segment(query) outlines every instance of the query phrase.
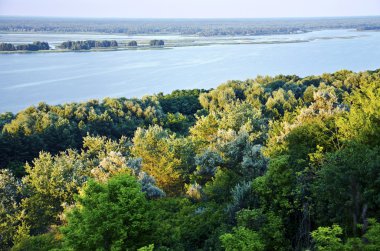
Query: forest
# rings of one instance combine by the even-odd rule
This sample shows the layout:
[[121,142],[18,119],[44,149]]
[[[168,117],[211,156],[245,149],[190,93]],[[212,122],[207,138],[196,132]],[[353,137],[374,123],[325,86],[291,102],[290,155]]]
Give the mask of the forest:
[[266,18],[248,19],[244,18],[240,19],[133,19],[111,18],[98,19],[90,18],[57,18],[19,17],[2,16],[0,19],[0,32],[55,33],[81,33],[85,32],[108,33],[121,33],[129,35],[148,34],[170,34],[193,35],[204,37],[213,36],[231,36],[285,34],[300,33],[311,31],[333,29],[379,30],[380,24],[380,17],[376,16],[372,17],[339,17],[317,18],[280,18],[270,19]]
[[343,70],[318,76],[299,77],[294,75],[261,76],[243,81],[228,81],[211,90],[178,90],[168,94],[159,93],[139,99],[115,98],[57,105],[42,103],[19,112],[0,114],[0,250],[220,250],[233,251],[312,250],[321,251],[356,250],[373,251],[380,250],[380,70],[357,72]]

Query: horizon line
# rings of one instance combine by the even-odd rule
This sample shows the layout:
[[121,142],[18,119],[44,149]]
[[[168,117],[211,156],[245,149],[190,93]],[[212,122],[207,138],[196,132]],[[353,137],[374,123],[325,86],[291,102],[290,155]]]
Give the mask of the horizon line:
[[287,16],[273,17],[275,16],[269,17],[122,17],[116,16],[118,17],[105,16],[101,17],[97,16],[43,16],[15,15],[0,15],[0,18],[49,18],[80,19],[130,19],[128,20],[135,19],[150,19],[155,20],[160,19],[167,20],[171,19],[184,20],[195,20],[193,19],[202,20],[214,20],[243,19],[247,20],[251,19],[307,19],[330,18],[370,18],[374,17],[375,18],[379,18],[380,14],[376,15],[368,15],[338,16]]

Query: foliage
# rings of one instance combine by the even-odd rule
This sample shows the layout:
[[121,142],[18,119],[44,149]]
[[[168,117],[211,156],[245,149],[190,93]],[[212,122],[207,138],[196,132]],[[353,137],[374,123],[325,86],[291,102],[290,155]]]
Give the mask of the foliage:
[[264,209],[255,209],[251,210],[247,209],[242,209],[244,210],[239,211],[237,217],[237,222],[238,226],[241,226],[251,230],[257,232],[260,238],[265,246],[265,250],[288,250],[291,244],[286,240],[285,235],[285,231],[282,219],[278,216],[272,211],[264,212]]
[[343,231],[340,226],[335,224],[331,227],[320,227],[311,233],[313,239],[314,245],[316,250],[358,250],[371,251],[378,250],[380,247],[379,237],[380,231],[380,225],[375,219],[371,218],[372,219],[368,219],[369,223],[368,228],[361,238],[349,238],[345,241],[340,237],[343,235]]
[[340,237],[343,233],[342,228],[337,225],[333,225],[332,227],[320,227],[316,230],[311,233],[313,239],[315,243],[315,246],[316,250],[323,251],[337,251],[344,250],[344,246]]
[[357,231],[357,223],[365,224],[368,217],[378,217],[378,213],[376,209],[379,207],[379,201],[377,197],[379,187],[378,178],[380,174],[379,165],[379,152],[378,148],[370,148],[361,144],[352,144],[326,157],[321,169],[317,172],[318,178],[315,184],[315,198],[320,197],[317,201],[317,212],[321,221],[320,224],[328,224],[331,222],[335,222],[347,227],[346,231],[351,231],[355,236]]
[[106,98],[101,102],[94,100],[84,103],[79,104],[75,103],[53,106],[41,103],[36,107],[31,107],[17,114],[13,120],[3,126],[2,132],[0,135],[0,149],[4,149],[0,154],[0,167],[6,167],[11,162],[19,161],[22,162],[29,161],[38,156],[39,152],[43,150],[56,154],[69,148],[80,149],[82,145],[82,137],[89,135],[106,136],[112,139],[118,139],[124,136],[133,136],[134,132],[139,126],[143,127],[150,124],[160,123],[163,119],[164,115],[160,106],[154,97],[147,97],[140,100],[123,98],[117,99]]
[[113,33],[131,35],[151,35],[174,34],[204,36],[229,36],[262,35],[291,34],[316,30],[341,29],[375,30],[379,29],[380,21],[378,17],[362,17],[358,18],[352,17],[333,17],[328,19],[316,18],[302,18],[283,20],[262,20],[246,19],[237,21],[226,19],[216,21],[207,19],[201,20],[185,19],[179,20],[165,19],[161,20],[153,19],[146,19],[142,20],[130,19],[111,18],[94,20],[93,18],[55,18],[33,17],[9,17],[2,17],[0,28],[1,32],[31,32],[76,33]]
[[129,41],[127,45],[128,46],[132,46],[133,47],[138,45],[136,41],[132,40],[134,41]]
[[164,41],[162,40],[152,40],[149,42],[150,46],[164,46]]
[[25,51],[32,51],[45,50],[49,50],[50,48],[48,43],[46,42],[45,42],[36,41],[31,44],[24,44],[16,45],[9,43],[0,43],[0,51],[20,51],[18,50]]
[[233,233],[228,233],[224,234],[220,237],[222,244],[225,248],[226,251],[260,251],[264,250],[264,245],[258,234],[255,232],[247,229],[243,227],[238,227],[233,230]]
[[372,251],[378,250],[380,247],[380,238],[379,240],[380,232],[380,223],[379,223],[374,219],[373,218],[368,220],[369,222],[369,226],[368,230],[363,236],[365,239],[365,250]]
[[143,248],[139,248],[138,251],[153,251],[154,249],[154,244],[150,244],[152,245],[141,247]]
[[146,216],[146,211],[149,210],[149,205],[144,195],[141,191],[141,187],[135,179],[125,174],[109,179],[106,184],[96,183],[91,180],[84,189],[83,193],[77,198],[77,206],[67,212],[67,226],[62,227],[61,230],[64,235],[64,240],[66,245],[76,250],[94,250],[98,249],[107,250],[124,250],[128,248],[135,248],[143,246],[149,233],[149,220]]
[[23,238],[22,240],[12,247],[11,251],[47,251],[55,249],[60,249],[61,248],[61,244],[60,240],[57,240],[53,234],[50,233],[46,234]]
[[12,246],[14,235],[16,235],[17,229],[17,224],[19,220],[17,216],[20,212],[19,205],[21,198],[20,192],[17,189],[21,186],[19,181],[14,177],[10,171],[5,169],[6,170],[0,170],[0,249],[6,249]]
[[27,212],[25,220],[30,227],[31,234],[40,234],[46,232],[50,225],[59,223],[59,215],[63,210],[64,203],[72,204],[74,200],[74,196],[82,185],[86,180],[85,169],[76,152],[68,151],[68,153],[63,153],[57,156],[52,156],[48,153],[41,152],[39,158],[33,161],[33,166],[26,164],[25,168],[28,175],[24,177],[23,184],[25,185],[24,192],[27,197],[23,199],[21,207]]
[[356,73],[343,70],[335,73],[301,78],[293,75],[262,76],[244,81],[229,81],[212,90],[177,90],[170,94],[159,94],[138,99],[119,98],[51,106],[43,103],[15,114],[5,113],[0,115],[0,250],[22,250],[32,245],[39,249],[88,250],[274,250],[379,250],[380,168],[379,100],[380,70]]
[[87,40],[85,41],[68,41],[61,43],[61,44],[57,46],[62,49],[77,50],[88,50],[94,48],[99,48],[116,47],[118,46],[118,42],[114,40],[105,40],[99,41],[91,40]]
[[133,140],[134,146],[133,144],[132,152],[135,157],[141,157],[143,160],[142,169],[155,178],[159,187],[169,194],[176,194],[180,193],[182,189],[181,184],[182,177],[179,168],[181,165],[181,160],[176,156],[171,143],[173,139],[169,135],[162,127],[156,126],[145,129],[137,129]]

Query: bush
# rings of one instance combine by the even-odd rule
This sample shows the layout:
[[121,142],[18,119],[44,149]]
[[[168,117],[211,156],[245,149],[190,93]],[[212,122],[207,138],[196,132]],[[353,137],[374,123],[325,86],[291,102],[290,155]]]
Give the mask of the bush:
[[55,238],[53,234],[49,233],[45,234],[36,236],[32,236],[24,238],[11,249],[13,251],[46,251],[58,248],[62,247],[61,246],[61,242]]

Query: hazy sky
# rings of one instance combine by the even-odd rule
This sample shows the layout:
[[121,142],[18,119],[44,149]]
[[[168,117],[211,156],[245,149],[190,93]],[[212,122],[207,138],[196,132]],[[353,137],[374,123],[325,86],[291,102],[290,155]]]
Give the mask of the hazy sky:
[[200,18],[204,17],[211,18],[235,17],[248,18],[277,17],[303,17],[326,16],[353,16],[380,15],[380,0],[0,0],[0,15],[35,16],[59,16],[82,17],[113,17],[136,18]]

